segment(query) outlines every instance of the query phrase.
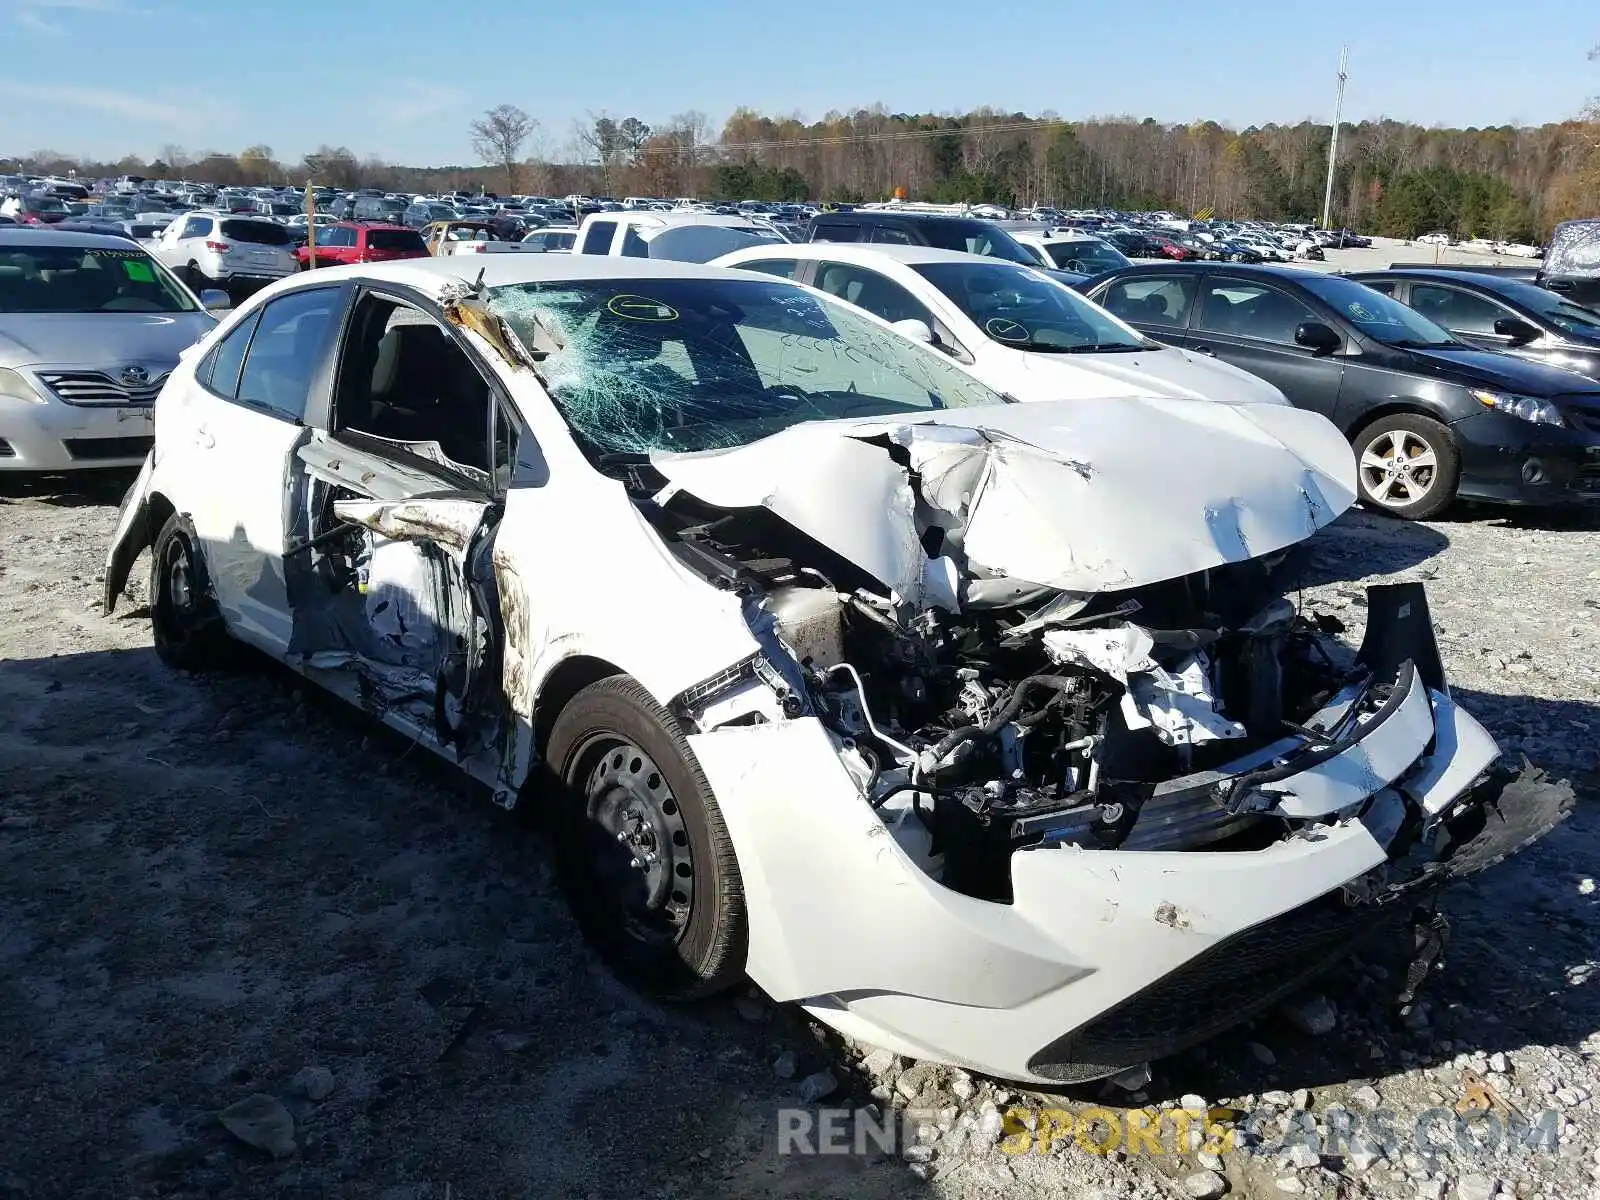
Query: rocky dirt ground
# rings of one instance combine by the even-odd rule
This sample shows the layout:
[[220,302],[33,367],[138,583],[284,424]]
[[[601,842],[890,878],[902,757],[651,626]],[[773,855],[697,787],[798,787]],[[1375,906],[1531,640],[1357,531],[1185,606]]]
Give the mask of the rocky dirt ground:
[[[0,514],[0,1197],[379,1197],[1056,1197],[1582,1197],[1600,1194],[1599,821],[1594,803],[1600,756],[1600,538],[1591,520],[1512,520],[1482,511],[1419,527],[1354,513],[1316,539],[1303,598],[1361,635],[1364,580],[1426,578],[1452,684],[1507,749],[1575,782],[1577,813],[1545,842],[1451,894],[1455,939],[1419,1021],[1396,1029],[1384,1017],[1395,963],[1360,962],[1269,1018],[1140,1078],[1048,1097],[838,1044],[754,994],[684,1010],[648,1005],[614,983],[583,949],[555,886],[540,833],[494,807],[427,756],[264,663],[222,677],[182,677],[156,663],[138,595],[111,620],[99,614],[99,576],[124,478],[93,486],[9,485]],[[896,1113],[908,1132],[888,1154],[869,1136],[862,1155],[780,1154],[780,1129],[802,1130],[842,1108],[838,1128]],[[1162,1119],[1156,1144],[1093,1155],[1143,1106]],[[1174,1135],[1182,1108],[1230,1132],[1197,1149]]]

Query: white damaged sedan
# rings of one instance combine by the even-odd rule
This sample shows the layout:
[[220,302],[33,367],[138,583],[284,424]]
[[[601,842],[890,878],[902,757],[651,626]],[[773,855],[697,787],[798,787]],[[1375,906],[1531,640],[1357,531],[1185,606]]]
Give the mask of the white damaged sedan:
[[875,318],[787,281],[681,263],[577,256],[501,256],[328,269],[268,287],[184,356],[156,403],[156,446],[125,503],[105,574],[108,612],[149,547],[154,645],[171,666],[201,670],[241,641],[263,650],[455,762],[503,803],[547,806],[561,842],[564,879],[587,935],[618,973],[663,997],[703,996],[746,977],[845,1033],[898,1052],[1031,1082],[1071,1083],[1174,1052],[1246,1019],[1373,936],[1418,930],[1419,968],[1439,946],[1438,887],[1539,837],[1571,807],[1570,788],[1494,771],[1495,743],[1450,697],[1419,585],[1374,588],[1360,651],[1335,646],[1282,595],[1274,574],[1286,553],[1352,504],[1355,468],[1342,436],[1319,415],[1280,406],[1147,397],[1013,404]]

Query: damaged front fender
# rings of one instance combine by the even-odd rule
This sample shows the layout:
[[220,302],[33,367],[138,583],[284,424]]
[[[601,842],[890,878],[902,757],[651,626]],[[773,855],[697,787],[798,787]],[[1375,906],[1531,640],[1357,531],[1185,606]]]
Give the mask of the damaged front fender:
[[150,546],[158,531],[150,527],[149,493],[154,461],[153,452],[147,455],[138,476],[125,495],[121,505],[117,525],[106,560],[104,573],[103,610],[106,615],[112,615],[117,600],[125,589],[133,564],[144,549]]

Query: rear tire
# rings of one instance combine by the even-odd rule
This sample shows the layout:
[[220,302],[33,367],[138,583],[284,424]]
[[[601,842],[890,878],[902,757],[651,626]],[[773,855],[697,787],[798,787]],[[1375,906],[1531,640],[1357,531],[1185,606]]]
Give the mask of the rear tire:
[[170,667],[187,671],[215,670],[230,664],[235,647],[226,630],[210,589],[209,580],[193,528],[184,516],[175,513],[167,520],[153,543],[149,594],[154,647],[160,659]]
[[1443,512],[1455,501],[1461,470],[1459,453],[1449,428],[1428,416],[1410,412],[1387,415],[1360,430],[1352,440],[1357,460],[1359,498],[1369,506],[1407,520],[1429,519]]
[[742,883],[733,847],[714,797],[676,719],[630,676],[612,676],[585,687],[560,711],[547,742],[546,759],[562,789],[555,821],[563,884],[580,925],[591,944],[620,978],[662,999],[692,999],[714,994],[736,983],[744,973],[747,926]]

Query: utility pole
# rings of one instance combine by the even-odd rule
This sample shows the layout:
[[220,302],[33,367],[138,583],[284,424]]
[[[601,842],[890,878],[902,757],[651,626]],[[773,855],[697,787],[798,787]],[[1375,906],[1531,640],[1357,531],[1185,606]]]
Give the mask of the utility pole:
[[1328,229],[1331,221],[1331,204],[1343,100],[1347,78],[1348,48],[1347,44],[1342,48],[1338,74],[1336,100],[1328,161],[1324,202],[1321,221],[1321,228]]

